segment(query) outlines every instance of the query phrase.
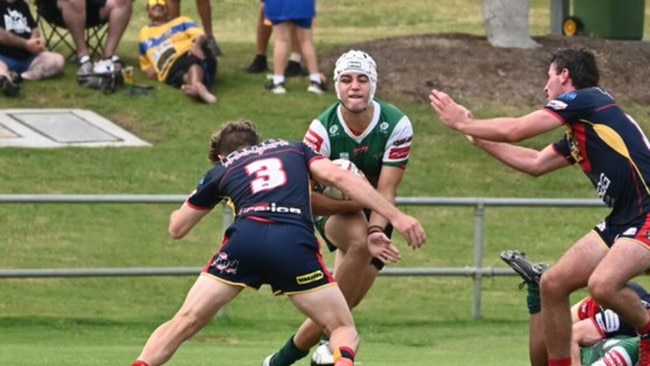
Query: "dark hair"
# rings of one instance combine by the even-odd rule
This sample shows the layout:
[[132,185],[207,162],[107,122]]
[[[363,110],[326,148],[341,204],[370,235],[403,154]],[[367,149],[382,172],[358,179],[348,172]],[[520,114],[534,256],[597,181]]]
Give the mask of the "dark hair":
[[581,89],[598,86],[599,82],[599,72],[594,53],[584,48],[562,48],[554,52],[550,61],[551,64],[555,63],[556,71],[558,74],[564,69],[568,69],[574,88]]
[[246,147],[256,145],[259,143],[260,138],[255,125],[251,121],[245,120],[225,122],[211,137],[209,153],[209,160],[213,163],[217,163],[221,161],[218,155],[225,156],[236,150]]

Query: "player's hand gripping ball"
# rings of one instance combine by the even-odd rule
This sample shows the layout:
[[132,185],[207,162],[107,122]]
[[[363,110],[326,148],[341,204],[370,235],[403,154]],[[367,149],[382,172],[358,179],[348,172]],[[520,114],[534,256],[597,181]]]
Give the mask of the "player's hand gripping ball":
[[[316,191],[325,195],[331,198],[339,200],[347,200],[348,198],[338,189],[332,186],[327,186],[319,184],[315,187],[315,191]],[[351,161],[343,159],[338,159],[331,161],[336,165],[343,169],[347,170],[357,175],[364,176],[363,172],[353,163]]]

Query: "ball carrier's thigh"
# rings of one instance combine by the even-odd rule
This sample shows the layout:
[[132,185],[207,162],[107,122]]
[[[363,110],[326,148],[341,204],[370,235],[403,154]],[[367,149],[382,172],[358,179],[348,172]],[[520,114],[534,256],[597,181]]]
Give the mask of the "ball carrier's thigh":
[[330,216],[325,224],[325,232],[327,239],[337,247],[334,276],[350,307],[358,305],[368,292],[377,276],[379,270],[371,264],[372,258],[367,247],[367,231],[368,223],[363,211],[351,214],[340,214]]
[[324,226],[325,235],[328,241],[335,245],[338,250],[347,253],[351,248],[355,249],[361,246],[365,248],[366,242],[368,222],[363,212],[360,211],[355,213],[330,215]]

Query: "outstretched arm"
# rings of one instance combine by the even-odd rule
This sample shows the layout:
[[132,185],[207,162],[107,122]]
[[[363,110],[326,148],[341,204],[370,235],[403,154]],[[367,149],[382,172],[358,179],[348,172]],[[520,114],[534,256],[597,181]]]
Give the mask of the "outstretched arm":
[[429,98],[432,109],[436,112],[443,123],[453,129],[476,138],[499,142],[517,142],[553,130],[561,126],[562,122],[554,115],[542,109],[530,113],[524,116],[515,118],[507,117],[487,119],[474,119],[471,113],[463,106],[457,103],[447,94],[437,90],[432,90]]
[[506,143],[501,143],[478,139],[470,138],[471,142],[485,151],[506,165],[520,171],[536,177],[544,174],[571,165],[568,161],[554,150],[552,145],[549,145],[540,151],[533,149]]

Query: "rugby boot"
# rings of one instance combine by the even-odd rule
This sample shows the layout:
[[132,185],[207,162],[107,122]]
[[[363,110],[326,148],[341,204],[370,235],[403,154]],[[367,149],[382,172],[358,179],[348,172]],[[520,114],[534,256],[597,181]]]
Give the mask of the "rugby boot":
[[525,284],[532,284],[530,283],[538,284],[542,274],[550,267],[546,264],[542,263],[532,263],[526,256],[524,252],[513,250],[505,250],[500,255],[501,259],[518,273],[522,277],[524,281],[520,286],[521,288]]

